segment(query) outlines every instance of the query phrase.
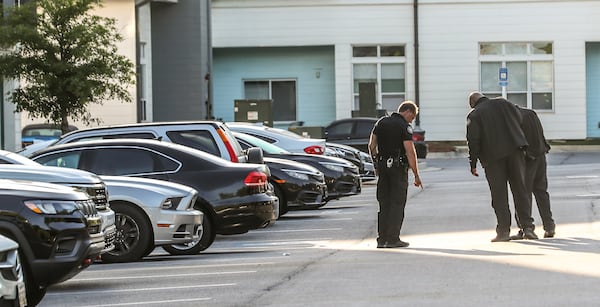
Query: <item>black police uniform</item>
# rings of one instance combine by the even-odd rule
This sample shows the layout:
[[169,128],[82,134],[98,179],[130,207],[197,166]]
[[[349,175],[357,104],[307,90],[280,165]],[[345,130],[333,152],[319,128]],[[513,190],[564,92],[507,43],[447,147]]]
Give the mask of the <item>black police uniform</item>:
[[499,238],[507,238],[510,232],[511,218],[508,196],[507,181],[510,185],[515,205],[515,210],[524,229],[533,229],[533,220],[531,216],[531,205],[527,199],[528,194],[525,185],[525,158],[524,149],[528,144],[521,127],[522,117],[519,111],[515,105],[502,98],[493,98],[481,97],[467,117],[467,137],[470,165],[472,169],[476,167],[477,159],[481,161],[491,193],[492,205],[496,215],[497,223],[496,231]]
[[372,132],[377,138],[377,151],[376,164],[378,175],[378,179],[376,196],[379,203],[378,222],[378,236],[377,240],[378,244],[397,242],[403,222],[405,206],[407,198],[408,180],[408,163],[403,142],[407,140],[412,140],[412,129],[409,123],[398,113],[392,113],[391,115],[381,118],[375,125]]
[[[528,200],[531,207],[532,199],[532,192],[535,197],[539,213],[543,223],[543,227],[547,234],[552,234],[555,230],[555,223],[552,217],[549,194],[547,190],[548,187],[546,153],[550,151],[550,146],[547,142],[544,135],[542,125],[535,111],[528,109],[520,108],[523,119],[522,129],[529,144],[526,150],[526,170],[525,181],[528,192]],[[520,229],[521,227],[518,216],[516,216]]]

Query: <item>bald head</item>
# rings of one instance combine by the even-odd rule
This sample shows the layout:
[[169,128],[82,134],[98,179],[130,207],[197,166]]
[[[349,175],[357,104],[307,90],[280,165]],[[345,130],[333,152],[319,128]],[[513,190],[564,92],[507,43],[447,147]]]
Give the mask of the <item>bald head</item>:
[[469,94],[469,106],[470,104],[471,108],[474,108],[477,103],[478,100],[485,96],[482,93],[478,92],[473,92]]

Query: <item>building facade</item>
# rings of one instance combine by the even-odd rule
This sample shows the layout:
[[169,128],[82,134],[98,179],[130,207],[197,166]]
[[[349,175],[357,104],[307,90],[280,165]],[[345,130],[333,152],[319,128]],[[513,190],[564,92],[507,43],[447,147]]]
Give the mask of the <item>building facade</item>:
[[212,0],[212,9],[214,116],[227,121],[233,120],[233,104],[236,99],[273,98],[274,120],[281,125],[301,120],[310,126],[323,126],[335,119],[349,117],[359,108],[358,87],[361,82],[375,83],[377,109],[394,110],[403,99],[417,100],[421,111],[419,125],[426,130],[428,140],[465,140],[465,117],[469,109],[466,96],[472,91],[479,90],[490,96],[505,96],[514,103],[537,110],[544,125],[547,137],[551,139],[580,139],[600,137],[600,29],[600,1],[578,0],[561,1],[511,0],[417,0],[309,0],[297,1],[275,0]]

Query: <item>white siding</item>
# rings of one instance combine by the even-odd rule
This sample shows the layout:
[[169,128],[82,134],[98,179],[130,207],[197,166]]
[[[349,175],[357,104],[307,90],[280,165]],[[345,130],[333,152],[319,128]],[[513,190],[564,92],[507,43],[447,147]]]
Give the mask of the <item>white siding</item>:
[[[479,89],[479,69],[478,42],[513,42],[550,41],[554,43],[554,111],[539,113],[549,139],[580,139],[586,137],[585,42],[600,41],[600,1],[564,1],[506,0],[502,1],[478,0],[420,0],[419,5],[419,25],[421,127],[426,130],[428,140],[465,140],[465,116],[468,111],[467,98],[468,92]],[[407,68],[407,99],[414,99],[414,62],[412,1],[377,0],[369,1],[347,0],[298,1],[276,0],[213,0],[213,43],[215,47],[268,46],[336,45],[336,117],[349,117],[351,106],[351,74],[350,53],[352,44],[406,44]]]

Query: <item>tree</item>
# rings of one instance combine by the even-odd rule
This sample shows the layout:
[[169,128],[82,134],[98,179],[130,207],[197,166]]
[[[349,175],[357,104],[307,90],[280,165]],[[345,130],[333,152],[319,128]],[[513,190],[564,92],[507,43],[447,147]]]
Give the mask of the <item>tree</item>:
[[101,0],[32,0],[18,7],[5,7],[5,13],[0,23],[0,47],[5,48],[0,54],[0,75],[6,78],[18,79],[20,86],[9,94],[10,101],[15,104],[17,112],[26,111],[33,117],[41,117],[60,126],[63,133],[68,132],[69,118],[80,120],[87,124],[101,122],[88,111],[89,104],[101,104],[108,99],[115,99],[124,102],[131,102],[132,98],[128,88],[134,83],[135,72],[133,64],[127,57],[117,54],[116,42],[123,40],[116,27],[116,19],[97,16],[90,14],[91,10],[102,5]]

